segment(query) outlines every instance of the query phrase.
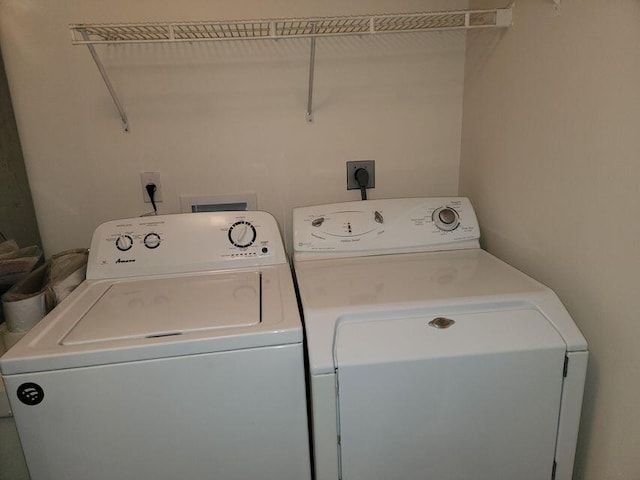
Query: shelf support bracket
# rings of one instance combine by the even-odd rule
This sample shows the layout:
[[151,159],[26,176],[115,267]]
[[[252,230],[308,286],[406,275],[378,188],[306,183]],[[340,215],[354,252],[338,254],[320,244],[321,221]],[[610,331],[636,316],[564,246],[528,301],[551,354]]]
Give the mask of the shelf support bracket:
[[[97,53],[93,44],[87,43],[87,47],[100,73],[107,88],[118,111],[122,122],[124,131],[129,133],[129,126],[127,116],[111,83],[104,67]],[[84,40],[88,42],[89,40],[87,33],[83,30],[81,34]]]
[[305,119],[308,124],[312,124],[314,120],[312,109],[313,97],[314,70],[315,68],[316,35],[316,25],[314,22],[312,25],[312,33],[310,51],[309,75],[308,90],[308,97],[307,110]]

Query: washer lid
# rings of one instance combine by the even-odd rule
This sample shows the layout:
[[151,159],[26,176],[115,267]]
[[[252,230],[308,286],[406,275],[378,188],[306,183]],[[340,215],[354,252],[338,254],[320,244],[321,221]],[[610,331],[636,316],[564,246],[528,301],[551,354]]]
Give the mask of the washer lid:
[[63,345],[87,344],[107,341],[168,336],[205,330],[256,325],[260,322],[260,286],[261,280],[259,272],[243,272],[223,275],[211,275],[180,278],[168,278],[148,280],[124,281],[112,284],[94,305],[79,320],[62,341]]
[[40,322],[19,342],[0,359],[0,369],[5,376],[17,374],[208,353],[302,343],[302,328],[289,266],[281,264],[254,269],[118,279],[90,280],[84,282]]

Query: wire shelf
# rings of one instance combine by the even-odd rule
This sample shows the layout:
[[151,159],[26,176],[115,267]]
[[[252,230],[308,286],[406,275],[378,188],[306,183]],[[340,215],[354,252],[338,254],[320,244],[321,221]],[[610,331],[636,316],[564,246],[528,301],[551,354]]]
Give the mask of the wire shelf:
[[106,44],[120,44],[215,41],[302,38],[311,38],[307,109],[305,118],[308,123],[313,123],[312,105],[316,39],[321,37],[401,33],[447,30],[457,30],[510,27],[512,20],[512,5],[506,8],[485,10],[474,10],[357,16],[251,20],[234,21],[104,24],[73,24],[69,26],[73,45],[86,45],[100,73],[119,113],[124,130],[129,132],[129,123],[124,109],[101,61],[95,45]]
[[279,19],[202,22],[141,23],[137,24],[73,24],[69,26],[74,44],[110,44],[164,42],[179,42],[292,38],[375,34],[380,33],[399,33],[441,30],[508,27],[511,23],[511,7],[501,9],[433,12],[406,14]]

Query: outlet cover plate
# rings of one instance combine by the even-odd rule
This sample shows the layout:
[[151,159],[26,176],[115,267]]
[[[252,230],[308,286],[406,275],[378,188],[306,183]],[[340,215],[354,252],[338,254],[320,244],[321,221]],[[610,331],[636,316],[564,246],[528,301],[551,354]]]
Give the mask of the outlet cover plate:
[[369,180],[366,188],[375,188],[375,160],[364,160],[360,161],[346,161],[347,186],[347,190],[360,189],[355,179],[355,173],[357,169],[362,168],[366,169],[369,174]]

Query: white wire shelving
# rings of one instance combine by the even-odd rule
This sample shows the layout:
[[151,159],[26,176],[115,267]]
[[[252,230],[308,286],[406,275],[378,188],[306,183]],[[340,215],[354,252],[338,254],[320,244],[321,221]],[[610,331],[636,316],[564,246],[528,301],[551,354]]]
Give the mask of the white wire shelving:
[[97,66],[118,111],[125,131],[130,131],[125,111],[111,83],[95,47],[101,45],[226,41],[243,40],[270,40],[300,38],[310,38],[309,86],[306,119],[307,123],[313,123],[312,102],[316,39],[324,37],[347,36],[359,36],[375,34],[397,34],[417,32],[451,30],[463,30],[510,27],[512,21],[512,6],[483,10],[444,11],[419,13],[307,18],[200,22],[135,23],[112,24],[73,24],[69,26],[73,45],[86,45]]

